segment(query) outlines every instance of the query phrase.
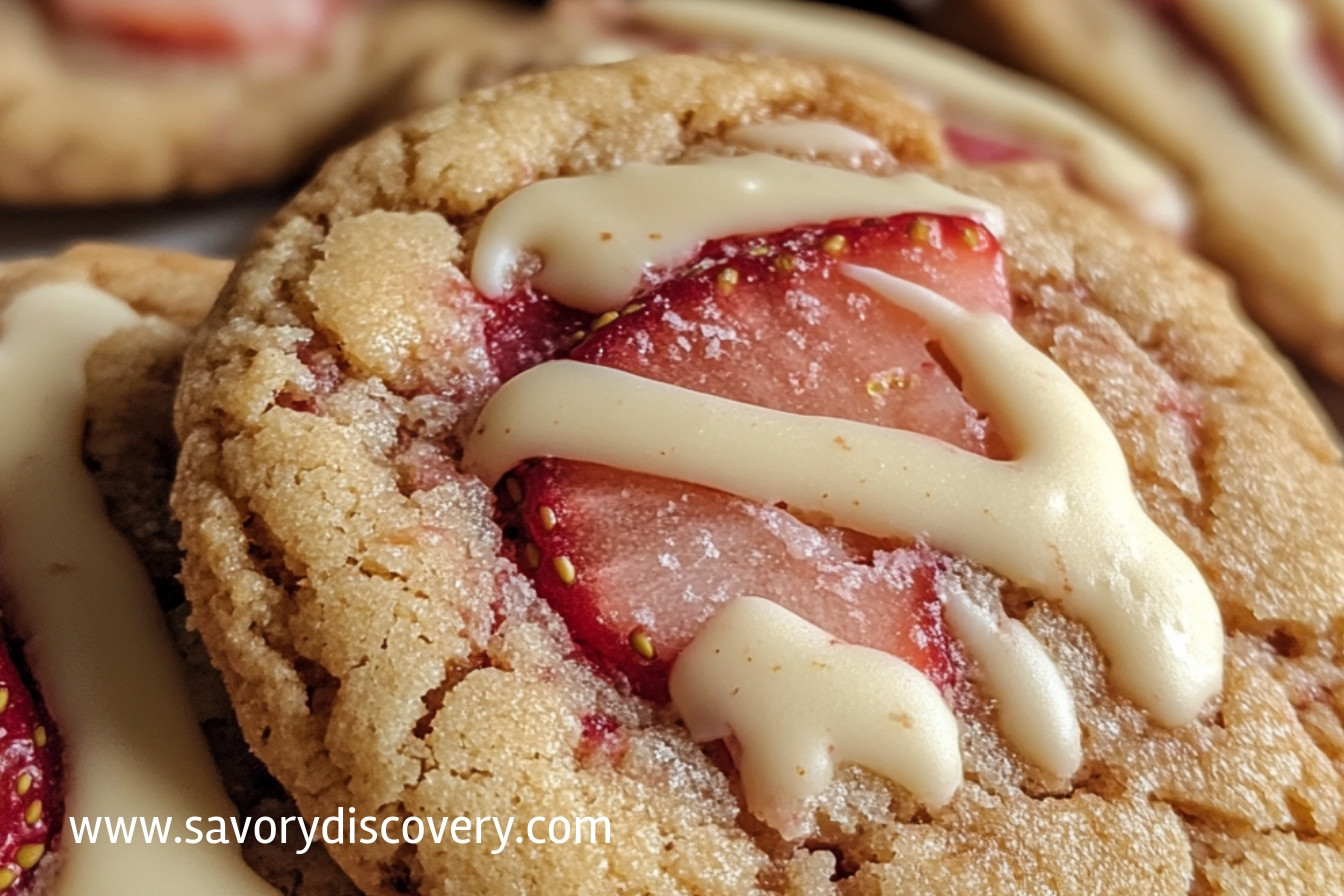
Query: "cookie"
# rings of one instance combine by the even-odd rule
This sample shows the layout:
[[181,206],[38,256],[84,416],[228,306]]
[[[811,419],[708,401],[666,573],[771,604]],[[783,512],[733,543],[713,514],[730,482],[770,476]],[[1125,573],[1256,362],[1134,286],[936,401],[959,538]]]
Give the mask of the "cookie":
[[[175,414],[183,449],[174,490],[192,618],[224,679],[248,741],[307,814],[365,816],[383,835],[331,845],[334,857],[366,892],[1009,893],[1329,892],[1344,882],[1338,637],[1344,581],[1340,457],[1299,385],[1233,309],[1222,278],[1160,236],[1073,194],[1049,165],[968,169],[946,153],[939,123],[882,79],[848,68],[776,59],[680,56],[526,77],[403,122],[338,155],[260,235],[188,353]],[[472,818],[468,837],[442,835],[458,817]]]
[[[1325,176],[1320,166],[1295,157],[1244,104],[1245,89],[1229,86],[1204,51],[1192,51],[1183,38],[1139,5],[1108,0],[1089,0],[1062,8],[1053,3],[976,1],[934,7],[929,26],[967,41],[1071,91],[1136,134],[1173,163],[1189,180],[1198,211],[1195,244],[1201,252],[1234,275],[1245,307],[1278,341],[1337,380],[1344,376],[1344,271],[1335,248],[1344,237],[1344,204],[1338,191],[1338,166]],[[1237,16],[1272,7],[1291,16],[1296,3],[1236,6]],[[1241,53],[1227,57],[1226,70],[1264,62]],[[1265,28],[1265,47],[1291,37],[1291,29]],[[1300,86],[1285,88],[1300,101],[1312,92]],[[1290,105],[1276,102],[1273,109],[1287,111]]]
[[[158,199],[171,195],[203,195],[292,178],[327,149],[412,102],[434,101],[526,65],[543,39],[537,23],[516,9],[492,4],[406,0],[385,3],[304,1],[290,4],[195,4],[184,18],[182,5],[64,0],[20,0],[0,9],[0,203],[83,203]],[[408,79],[417,85],[412,93],[401,93]]]
[[[5,841],[0,878],[19,892],[88,893],[206,885],[233,886],[242,892],[335,896],[355,891],[319,848],[296,857],[294,848],[250,842],[243,849],[253,873],[229,847],[180,845],[99,847],[78,840],[74,828],[97,817],[183,812],[236,814],[225,793],[249,819],[294,813],[292,804],[250,756],[197,638],[185,629],[185,608],[176,579],[176,533],[167,510],[167,487],[176,452],[171,426],[171,399],[187,334],[209,309],[231,265],[184,254],[84,244],[61,255],[0,265],[0,363],[9,386],[3,397],[7,431],[0,447],[0,511],[4,533],[0,564],[5,626],[14,649],[23,642],[30,676],[15,682],[5,669],[5,788],[20,800],[6,799],[0,812]],[[33,680],[41,735],[33,728],[34,756],[25,761],[12,739],[32,727],[13,716]],[[54,845],[37,839],[42,824],[61,832]]]

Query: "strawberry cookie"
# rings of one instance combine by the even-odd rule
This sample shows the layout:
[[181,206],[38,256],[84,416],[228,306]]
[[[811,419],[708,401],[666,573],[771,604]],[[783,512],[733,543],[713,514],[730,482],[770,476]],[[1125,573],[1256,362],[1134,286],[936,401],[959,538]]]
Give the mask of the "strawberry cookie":
[[229,795],[253,818],[266,811],[293,814],[293,806],[275,805],[275,788],[247,766],[247,752],[231,729],[227,702],[208,699],[218,687],[191,636],[177,624],[177,653],[166,625],[180,620],[180,596],[171,596],[174,567],[167,545],[166,481],[174,456],[168,409],[186,336],[212,303],[231,265],[181,254],[105,246],[80,246],[59,256],[0,265],[0,414],[7,423],[0,445],[0,594],[6,640],[0,655],[0,892],[101,896],[108,893],[201,891],[233,894],[331,896],[355,892],[318,848],[302,857],[254,842],[244,846],[192,845],[185,827],[175,843],[89,842],[88,825],[102,818],[174,818],[183,826],[190,814],[235,818]]
[[1338,3],[1318,0],[1083,0],[1062,4],[1048,0],[951,0],[918,4],[929,26],[1055,83],[1087,101],[1163,154],[1188,178],[1197,208],[1195,247],[1235,277],[1245,307],[1276,339],[1335,379],[1344,381],[1344,261],[1337,248],[1344,243],[1344,72],[1340,65],[1344,18]]
[[[294,175],[319,152],[360,127],[405,107],[399,93],[408,79],[417,78],[416,101],[439,100],[525,66],[541,43],[538,26],[520,10],[495,4],[433,0],[194,0],[11,0],[0,6],[0,202],[26,204],[160,199],[170,194],[210,194]],[[431,64],[434,76],[417,74]]]
[[[655,57],[517,79],[391,127],[335,157],[261,235],[188,352],[175,413],[183,449],[174,491],[194,623],[220,669],[249,742],[308,815],[368,815],[382,834],[332,844],[335,858],[367,893],[1135,893],[1329,892],[1344,884],[1344,748],[1338,632],[1344,611],[1344,471],[1311,403],[1233,310],[1221,279],[1162,237],[1072,193],[1050,166],[965,167],[946,151],[940,123],[881,78],[835,65],[752,58]],[[472,817],[471,836],[443,834],[447,819]]]

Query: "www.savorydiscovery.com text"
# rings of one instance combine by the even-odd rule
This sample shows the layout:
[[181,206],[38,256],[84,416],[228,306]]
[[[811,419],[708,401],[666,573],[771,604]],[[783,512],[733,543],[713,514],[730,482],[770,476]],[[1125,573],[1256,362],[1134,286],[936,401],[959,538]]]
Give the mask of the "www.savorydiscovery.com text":
[[277,817],[189,816],[179,821],[171,816],[70,816],[67,823],[74,843],[145,844],[240,844],[249,840],[258,843],[292,845],[296,854],[305,854],[315,843],[348,844],[393,844],[429,842],[437,844],[484,845],[495,855],[516,844],[605,844],[611,842],[611,824],[605,816],[535,816],[524,820],[511,816],[453,816],[433,818],[390,816],[360,816],[342,809],[328,817],[281,816]]

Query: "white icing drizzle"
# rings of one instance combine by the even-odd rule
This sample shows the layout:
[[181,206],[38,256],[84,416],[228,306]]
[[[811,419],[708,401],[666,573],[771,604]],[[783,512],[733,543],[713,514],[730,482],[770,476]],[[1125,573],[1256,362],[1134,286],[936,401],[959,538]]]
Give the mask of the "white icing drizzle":
[[875,138],[836,122],[799,120],[795,121],[777,121],[741,126],[729,130],[724,136],[725,141],[759,151],[805,158],[834,157],[856,165],[862,158],[885,153],[884,147]]
[[1317,29],[1309,11],[1302,6],[1302,0],[1179,0],[1182,13],[1193,29],[1236,74],[1260,111],[1291,145],[1319,170],[1335,178],[1344,164],[1344,102],[1317,59],[1313,43]]
[[[960,372],[968,399],[994,417],[1014,459],[993,461],[923,435],[839,419],[787,413],[693,391],[608,368],[568,361],[546,362],[513,378],[488,402],[464,446],[463,469],[492,484],[524,458],[559,456],[695,483],[768,504],[778,502],[878,537],[919,537],[940,549],[981,562],[1017,583],[1040,591],[1088,626],[1109,659],[1114,685],[1165,725],[1185,724],[1221,688],[1223,635],[1216,603],[1194,563],[1144,514],[1130,486],[1127,463],[1112,433],[1083,391],[997,314],[971,312],[924,288],[874,270],[844,265],[842,273],[925,319]],[[866,214],[968,214],[1001,228],[1000,211],[919,178],[875,178],[758,155],[673,166],[632,165],[610,173],[532,185],[499,205],[486,219],[472,272],[479,289],[497,295],[527,256],[539,264],[532,280],[562,304],[599,312],[622,304],[648,268],[686,257],[704,239]],[[949,768],[960,762],[956,738],[936,737],[892,767],[816,734],[846,725],[845,744],[888,742],[871,712],[838,699],[845,692],[889,695],[891,664],[919,674],[892,656],[879,668],[847,661],[801,700],[790,699],[811,686],[745,670],[744,651],[794,656],[807,641],[841,646],[786,610],[744,596],[716,615],[673,664],[674,700],[696,739],[749,735],[738,762],[751,808],[784,831],[795,830],[805,805],[830,779],[836,761],[858,761],[905,785],[931,805],[938,805]],[[945,618],[981,668],[1008,743],[1050,774],[1067,778],[1081,762],[1081,735],[1069,690],[1045,650],[1022,624],[976,605],[949,586]],[[747,133],[766,147],[804,154],[863,145],[852,135],[812,121],[807,129],[776,125]],[[832,182],[859,197],[881,194],[871,211],[837,211]],[[675,234],[675,252],[659,256],[642,234]],[[925,712],[947,721],[941,701]],[[568,225],[576,208],[586,216],[578,226]]]
[[963,389],[974,404],[994,417],[1015,459],[992,461],[920,434],[839,419],[793,414],[703,394],[611,369],[569,361],[550,362],[532,368],[505,384],[487,405],[466,445],[463,468],[492,483],[527,457],[552,455],[602,464],[704,485],[768,504],[777,502],[827,516],[837,524],[878,536],[922,536],[941,550],[980,561],[1012,580],[1060,601],[1065,611],[1087,625],[1112,663],[1112,677],[1118,688],[1165,725],[1185,725],[1221,687],[1223,636],[1217,605],[1197,568],[1144,513],[1131,488],[1126,461],[1113,435],[1084,393],[1051,361],[1027,343],[998,314],[970,312],[928,290],[869,268],[843,267],[850,277],[924,318],[963,377]]
[[[15,298],[0,316],[0,414],[6,425],[0,444],[0,576],[13,592],[17,616],[32,634],[27,652],[65,745],[66,812],[68,816],[172,816],[179,831],[188,816],[234,815],[197,724],[148,579],[128,546],[106,520],[100,496],[81,462],[84,401],[84,361],[95,344],[114,330],[135,323],[137,315],[114,297],[84,284],[39,285]],[[144,896],[276,896],[276,892],[247,867],[236,846],[126,843],[76,843],[67,829],[60,843],[58,873],[48,893],[71,896],[135,893]]]
[[[1159,228],[1178,234],[1187,231],[1191,217],[1190,205],[1175,177],[1150,155],[1088,109],[1051,89],[1019,77],[889,21],[814,4],[776,0],[636,0],[632,11],[637,22],[694,36],[727,39],[749,46],[768,46],[792,52],[861,63],[930,98],[942,117],[1010,135],[1021,135],[1064,157],[1087,190],[1122,207]],[[1213,0],[1233,7],[1241,0]]]
[[914,667],[883,651],[843,643],[772,601],[744,595],[727,601],[676,659],[669,682],[672,699],[694,740],[702,742],[731,737],[737,744],[736,758],[749,807],[788,838],[805,835],[808,801],[823,793],[840,762],[855,762],[907,788],[921,804],[937,808],[952,799],[962,777],[958,723],[934,685]]
[[944,618],[955,637],[982,669],[984,685],[997,704],[997,721],[1007,740],[1025,759],[1057,777],[1068,777],[1078,770],[1082,759],[1081,732],[1071,694],[1059,671],[1043,647],[1021,622],[980,606],[952,586],[943,588]]
[[798,225],[872,215],[892,216],[909,210],[972,217],[997,234],[1002,232],[1002,214],[996,207],[909,172],[884,178],[758,153],[737,157],[717,157],[680,165],[631,164],[597,174],[540,181],[515,192],[492,209],[483,222],[471,267],[471,281],[486,297],[503,297],[528,257],[539,259],[542,267],[530,278],[539,289],[566,305],[594,313],[618,308],[639,284],[646,271],[686,261],[705,239],[775,231]]
[[[990,473],[978,483],[956,482],[947,498],[954,501],[979,494],[983,510],[926,525],[935,544],[984,562],[1014,580],[1059,600],[1066,612],[1086,623],[1111,662],[1116,686],[1165,725],[1187,725],[1222,687],[1223,627],[1217,603],[1197,566],[1147,515],[1133,492],[1126,459],[1114,435],[1086,394],[1050,359],[1024,341],[1004,318],[988,312],[973,313],[927,289],[874,269],[843,265],[842,271],[884,298],[921,316],[940,338],[941,346],[963,376],[963,390],[971,402],[992,416],[1015,456],[1007,465],[1028,481],[1011,483],[1012,474]],[[976,463],[977,472],[986,476],[986,466]]]

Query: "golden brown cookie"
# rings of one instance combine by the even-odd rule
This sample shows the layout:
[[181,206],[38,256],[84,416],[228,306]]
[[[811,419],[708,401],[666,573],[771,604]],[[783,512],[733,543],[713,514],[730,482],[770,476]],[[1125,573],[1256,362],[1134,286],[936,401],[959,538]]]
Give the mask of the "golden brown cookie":
[[[1232,307],[1222,278],[1172,245],[1071,193],[1050,165],[976,172],[950,161],[937,123],[883,81],[847,68],[761,58],[652,57],[615,66],[524,77],[391,127],[333,158],[243,258],[186,361],[175,417],[183,448],[173,502],[181,522],[192,619],[221,671],[248,741],[307,814],[371,815],[396,833],[459,816],[514,820],[512,831],[464,842],[340,843],[332,854],[367,892],[780,893],[1320,893],[1344,884],[1339,635],[1344,599],[1344,472],[1314,404]],[[640,677],[662,660],[662,616],[630,630],[626,656],[602,654],[584,600],[614,608],[619,596],[593,590],[600,555],[568,515],[579,499],[551,506],[561,463],[589,460],[640,432],[636,409],[653,405],[676,454],[699,456],[688,431],[775,420],[748,402],[713,418],[676,416],[699,392],[614,392],[621,405],[558,389],[511,418],[501,396],[561,374],[589,378],[622,333],[639,349],[641,320],[682,329],[685,370],[742,342],[741,329],[660,312],[688,290],[733,297],[778,277],[859,277],[872,240],[885,240],[917,279],[946,262],[949,294],[971,264],[1000,314],[971,315],[917,289],[863,282],[933,325],[942,350],[914,369],[881,369],[854,387],[884,409],[935,380],[985,403],[958,436],[1006,464],[1064,445],[1056,472],[1080,491],[1048,501],[1076,524],[1019,554],[1057,550],[1043,573],[1011,572],[1017,553],[989,563],[974,546],[947,554],[962,528],[928,524],[898,539],[844,530],[849,509],[783,499],[747,505],[747,515],[840,550],[852,565],[908,562],[905,586],[936,582],[933,604],[915,598],[907,625],[925,633],[890,652],[858,653],[791,621],[780,623],[829,669],[877,664],[873,693],[899,678],[926,701],[884,719],[941,747],[912,746],[918,769],[953,770],[950,794],[930,793],[932,777],[886,769],[884,754],[839,764],[829,785],[799,801],[768,803],[785,789],[760,769],[744,727],[704,725],[706,702],[677,683],[716,649],[728,608],[761,605],[728,599],[671,665],[671,705]],[[916,206],[751,225],[756,206],[736,195],[734,168],[790,171],[798,191],[815,176],[843,192],[860,182],[859,208],[892,183],[922,184]],[[977,631],[1015,664],[1028,652],[1059,673],[1052,705],[1077,723],[1071,761],[1063,722],[1035,753],[1000,708],[1017,704]],[[1122,649],[1071,595],[1162,585],[1178,578],[1180,617]],[[684,212],[738,222],[651,268],[569,263],[602,246],[675,244]],[[503,459],[479,448],[487,434],[543,431],[582,419],[567,446],[490,490]],[[822,438],[821,476],[874,438],[972,470],[981,462],[869,425]],[[676,577],[680,557],[618,530],[652,484],[631,478],[605,506],[615,523],[580,519]],[[814,680],[804,673],[793,691],[763,688],[783,743],[815,721]],[[601,817],[611,825],[607,842],[533,842],[527,824]],[[716,462],[742,476],[794,450],[741,437]],[[1122,516],[1134,523],[1110,555],[1065,546]],[[977,500],[1031,534],[1045,523],[1022,502],[981,491]],[[535,295],[576,291],[617,313],[570,313]],[[1186,670],[1144,692],[1149,654]],[[989,368],[965,347],[970,336],[1014,361]],[[1024,369],[1051,385],[1036,401],[1021,401]],[[1167,559],[1125,565],[1139,542]],[[886,308],[849,285],[848,308]],[[1178,710],[1157,695],[1195,681]],[[1121,469],[1075,475],[1105,453]],[[836,733],[829,746],[851,757],[863,751]],[[528,348],[518,335],[540,331],[555,338]],[[810,291],[787,305],[807,318]],[[615,208],[603,228],[590,210]]]
[[230,268],[228,263],[187,254],[83,243],[58,256],[7,263],[0,268],[6,298],[42,283],[61,282],[86,283],[124,300],[143,316],[142,325],[117,332],[93,353],[88,365],[89,415],[85,449],[117,525],[131,538],[159,588],[171,590],[176,576],[176,528],[166,511],[167,490],[176,453],[169,412],[183,350],[191,327],[200,321],[213,302]]
[[[195,48],[190,29],[181,37],[186,49],[175,50],[170,32],[168,46],[116,40],[116,31],[80,30],[61,25],[59,14],[32,0],[13,0],[0,9],[0,202],[26,204],[149,200],[180,194],[200,195],[273,182],[297,174],[325,149],[415,102],[440,100],[526,66],[543,41],[536,22],[512,6],[431,0],[311,4],[337,12],[312,45],[288,48],[284,58]],[[407,81],[415,81],[414,91],[403,93]]]
[[2,268],[7,291],[17,292],[41,282],[86,282],[131,303],[144,318],[140,326],[119,331],[95,348],[87,367],[89,398],[85,451],[115,524],[131,539],[166,604],[172,602],[178,565],[176,527],[167,511],[167,493],[176,456],[170,409],[183,353],[191,328],[203,318],[229,271],[229,263],[184,254],[86,243],[55,257],[12,263]]

